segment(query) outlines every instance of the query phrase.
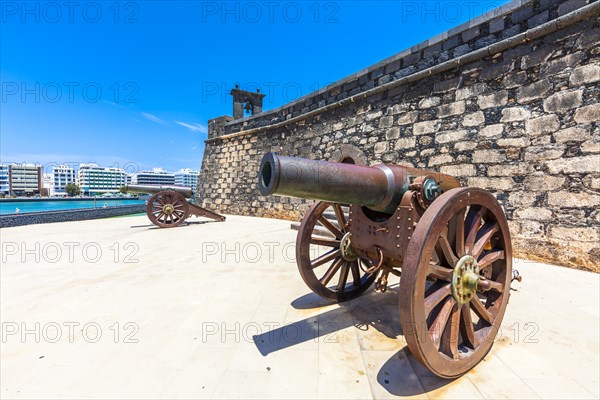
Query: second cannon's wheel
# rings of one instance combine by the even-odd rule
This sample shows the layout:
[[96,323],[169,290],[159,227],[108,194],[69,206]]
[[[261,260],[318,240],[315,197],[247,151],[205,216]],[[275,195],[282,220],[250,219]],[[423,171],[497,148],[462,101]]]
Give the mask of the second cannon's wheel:
[[147,215],[152,223],[162,228],[167,227],[174,227],[180,225],[189,215],[189,204],[183,195],[173,191],[162,191],[152,196],[148,202],[146,207]]
[[371,261],[357,257],[352,252],[350,237],[348,227],[348,209],[339,204],[323,202],[317,202],[312,206],[303,219],[298,233],[296,245],[296,255],[299,271],[304,281],[313,292],[324,298],[340,302],[347,301],[360,295],[369,288],[376,278],[377,273],[367,273],[367,269],[374,265]]
[[438,376],[445,378],[455,378],[467,372],[482,360],[490,350],[501,323],[509,299],[512,270],[511,240],[505,216],[500,205],[490,193],[478,188],[455,188],[441,195],[424,213],[414,231],[407,254],[403,263],[400,285],[400,317],[404,334],[411,352],[422,364]]

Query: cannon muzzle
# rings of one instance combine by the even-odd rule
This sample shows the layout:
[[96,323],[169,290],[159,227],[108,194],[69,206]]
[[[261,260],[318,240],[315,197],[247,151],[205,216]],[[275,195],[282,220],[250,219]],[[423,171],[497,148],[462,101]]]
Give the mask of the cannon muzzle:
[[193,190],[187,186],[165,185],[144,185],[133,184],[125,186],[125,190],[128,192],[144,193],[151,194],[155,194],[162,191],[171,190],[181,194],[186,198],[191,198],[193,195]]
[[390,214],[394,212],[404,194],[417,177],[431,177],[429,190],[437,190],[444,191],[461,186],[456,179],[448,175],[397,165],[390,165],[362,166],[345,163],[338,163],[283,156],[268,152],[262,159],[259,174],[259,190],[262,195],[275,195],[296,197],[331,202],[364,206],[370,209]]

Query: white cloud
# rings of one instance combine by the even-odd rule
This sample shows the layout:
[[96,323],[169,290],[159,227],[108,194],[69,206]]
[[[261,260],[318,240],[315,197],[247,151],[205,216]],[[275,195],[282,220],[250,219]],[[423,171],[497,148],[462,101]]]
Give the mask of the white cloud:
[[202,124],[198,123],[193,123],[189,124],[184,122],[176,121],[174,122],[189,129],[193,131],[196,131],[205,134],[209,131],[208,130],[206,126]]
[[143,112],[140,114],[145,118],[153,122],[158,123],[165,124],[165,121],[156,116],[155,115]]

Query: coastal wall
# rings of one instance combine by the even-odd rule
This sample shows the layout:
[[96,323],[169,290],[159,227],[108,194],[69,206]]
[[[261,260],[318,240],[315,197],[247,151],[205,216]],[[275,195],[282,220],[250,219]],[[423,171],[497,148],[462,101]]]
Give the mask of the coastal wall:
[[257,172],[261,157],[266,152],[317,159],[334,159],[348,149],[362,152],[366,164],[397,163],[435,170],[460,177],[461,184],[489,189],[502,204],[510,221],[515,256],[600,271],[600,2],[593,0],[535,0],[513,2],[280,108],[238,120],[225,116],[210,121],[198,193],[203,205],[224,213],[293,219],[300,219],[310,203],[299,199],[260,196],[257,189]]
[[53,211],[16,214],[0,215],[0,228],[20,226],[34,224],[74,221],[87,220],[127,215],[141,213],[145,213],[146,205],[143,204],[132,205],[113,207],[90,209],[77,209]]

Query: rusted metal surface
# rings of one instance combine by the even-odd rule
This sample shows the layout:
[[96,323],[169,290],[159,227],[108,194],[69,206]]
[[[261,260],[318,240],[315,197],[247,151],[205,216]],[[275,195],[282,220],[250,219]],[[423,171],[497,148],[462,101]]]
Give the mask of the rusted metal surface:
[[148,217],[152,223],[161,228],[175,227],[180,225],[191,215],[209,218],[222,223],[226,218],[219,214],[196,205],[187,200],[193,196],[193,191],[190,187],[180,186],[138,185],[129,185],[124,188],[129,192],[154,194],[147,202],[146,210]]
[[298,232],[296,252],[299,271],[308,287],[322,297],[338,301],[345,301],[359,296],[375,282],[377,290],[386,291],[389,273],[400,276],[400,319],[408,346],[415,358],[436,375],[445,378],[452,378],[462,375],[482,360],[490,350],[504,314],[510,293],[510,280],[520,280],[520,276],[512,271],[512,248],[506,218],[499,203],[490,193],[478,188],[461,188],[456,179],[446,175],[399,166],[383,166],[369,167],[282,157],[269,153],[264,157],[259,174],[259,189],[263,195],[276,194],[322,200],[313,205],[303,219]]

